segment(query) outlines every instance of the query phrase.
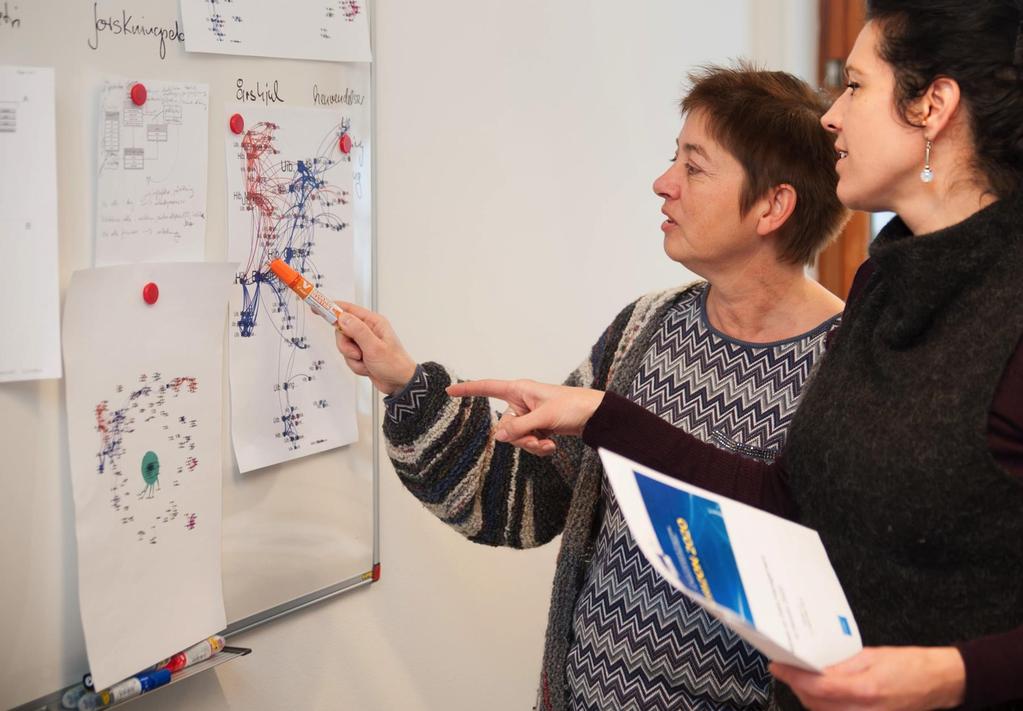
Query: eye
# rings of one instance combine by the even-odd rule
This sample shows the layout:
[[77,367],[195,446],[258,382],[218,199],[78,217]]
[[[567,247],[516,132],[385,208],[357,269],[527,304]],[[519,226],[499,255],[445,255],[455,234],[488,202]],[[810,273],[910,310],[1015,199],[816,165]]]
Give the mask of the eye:
[[702,173],[702,170],[696,166],[690,163],[686,163],[685,166],[687,175],[692,176]]
[[852,81],[848,81],[846,85],[848,89],[855,93],[855,91],[861,87],[860,83]]
[[670,163],[675,163],[677,160],[677,153],[668,158]]

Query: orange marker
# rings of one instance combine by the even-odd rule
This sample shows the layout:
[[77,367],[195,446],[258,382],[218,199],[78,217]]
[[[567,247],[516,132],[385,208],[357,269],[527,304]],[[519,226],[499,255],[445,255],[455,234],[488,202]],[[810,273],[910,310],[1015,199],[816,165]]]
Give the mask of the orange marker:
[[339,328],[338,322],[344,311],[320,292],[298,272],[290,267],[287,263],[280,259],[275,259],[270,264],[270,268],[281,281],[304,300],[313,310],[332,325]]

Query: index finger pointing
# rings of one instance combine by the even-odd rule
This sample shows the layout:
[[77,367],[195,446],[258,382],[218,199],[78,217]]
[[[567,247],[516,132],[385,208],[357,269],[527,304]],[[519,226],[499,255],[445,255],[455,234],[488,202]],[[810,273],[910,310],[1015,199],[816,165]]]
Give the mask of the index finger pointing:
[[446,392],[453,397],[466,397],[475,396],[494,397],[507,401],[508,398],[514,394],[514,388],[513,381],[491,379],[487,380],[467,381],[452,384],[446,388]]

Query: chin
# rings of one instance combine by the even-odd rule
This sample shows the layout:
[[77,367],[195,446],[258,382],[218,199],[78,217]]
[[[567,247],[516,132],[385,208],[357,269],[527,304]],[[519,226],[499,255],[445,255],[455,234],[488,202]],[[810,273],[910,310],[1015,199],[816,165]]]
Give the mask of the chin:
[[876,208],[869,207],[872,201],[868,200],[862,193],[857,191],[853,188],[846,186],[840,181],[837,188],[837,196],[840,202],[847,208],[853,210],[871,212],[876,211]]
[[836,193],[839,200],[845,207],[855,211],[860,211],[869,213],[893,211],[887,200],[883,199],[876,194],[866,192],[840,180],[838,184]]
[[679,245],[677,241],[672,239],[668,236],[665,236],[663,243],[663,249],[667,257],[673,261],[683,264],[686,257],[686,250]]

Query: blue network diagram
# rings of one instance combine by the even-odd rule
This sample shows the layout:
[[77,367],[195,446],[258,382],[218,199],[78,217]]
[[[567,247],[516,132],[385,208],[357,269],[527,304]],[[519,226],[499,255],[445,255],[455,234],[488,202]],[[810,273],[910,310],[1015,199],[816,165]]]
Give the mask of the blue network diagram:
[[[318,288],[323,285],[324,273],[316,259],[319,242],[347,229],[351,226],[337,215],[337,207],[348,205],[352,199],[349,189],[330,183],[330,172],[340,161],[351,161],[339,148],[340,139],[348,133],[351,122],[343,120],[329,130],[309,157],[294,160],[281,158],[275,135],[281,127],[271,122],[259,122],[243,134],[239,156],[244,174],[244,195],[237,196],[250,216],[249,257],[236,277],[236,284],[241,292],[241,307],[234,317],[235,337],[250,339],[262,328],[275,333],[276,373],[272,387],[277,399],[278,411],[274,416],[275,435],[290,451],[303,447],[303,421],[306,416],[294,395],[299,388],[314,381],[324,365],[322,358],[300,359],[298,355],[309,349],[305,319],[307,308],[296,295],[275,277],[269,267],[271,261],[279,257]],[[324,409],[332,405],[326,398],[311,400],[313,408]],[[309,447],[321,443],[323,439],[309,442]]]

